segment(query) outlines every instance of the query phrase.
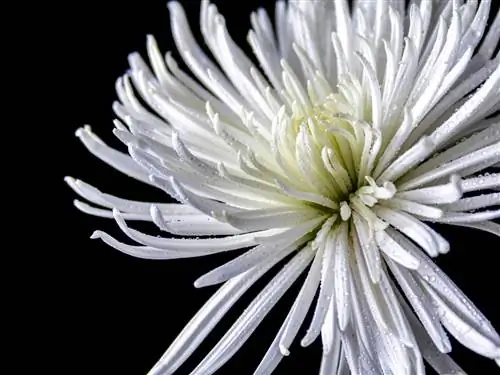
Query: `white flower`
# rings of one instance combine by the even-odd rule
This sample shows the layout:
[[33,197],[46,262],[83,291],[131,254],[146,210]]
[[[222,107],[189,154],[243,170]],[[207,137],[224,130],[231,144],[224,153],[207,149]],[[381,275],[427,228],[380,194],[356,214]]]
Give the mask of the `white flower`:
[[[87,126],[76,133],[91,153],[127,175],[163,190],[181,203],[167,204],[129,201],[102,192],[84,182],[70,178],[65,179],[78,194],[102,209],[77,201],[76,207],[95,216],[114,217],[122,231],[140,246],[127,245],[98,230],[93,235],[126,254],[149,259],[191,258],[250,247],[231,261],[197,279],[196,287],[225,283],[190,322],[149,374],[172,374],[182,365],[240,296],[265,273],[282,261],[283,266],[192,374],[207,375],[214,373],[243,345],[269,311],[300,274],[308,269],[304,283],[277,336],[254,374],[270,374],[288,351],[310,308],[315,312],[301,344],[307,346],[321,335],[323,350],[320,374],[425,374],[424,359],[440,374],[464,373],[446,353],[452,350],[445,329],[469,349],[500,362],[500,338],[492,326],[429,258],[449,251],[449,243],[424,221],[470,227],[500,235],[500,225],[492,221],[500,216],[500,173],[484,173],[486,168],[500,166],[500,57],[492,57],[500,36],[500,15],[485,34],[491,1],[414,1],[405,14],[404,1],[357,1],[350,12],[346,1],[292,1],[276,3],[276,35],[264,9],[251,15],[253,30],[247,36],[256,58],[247,57],[231,39],[215,6],[203,1],[201,7],[201,33],[216,62],[205,54],[191,33],[181,5],[169,2],[173,35],[181,57],[201,84],[180,69],[169,53],[164,60],[151,36],[146,43],[152,71],[136,52],[130,56],[131,70],[117,81],[115,134],[128,148],[129,155],[106,146]],[[127,220],[152,221],[165,232],[197,238],[157,238],[130,228]]]

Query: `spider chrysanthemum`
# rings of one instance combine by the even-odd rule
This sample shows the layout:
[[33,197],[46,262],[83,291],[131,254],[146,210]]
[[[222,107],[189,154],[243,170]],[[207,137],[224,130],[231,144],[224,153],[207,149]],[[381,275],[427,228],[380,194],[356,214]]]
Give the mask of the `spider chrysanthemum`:
[[[494,55],[500,35],[500,16],[486,29],[491,1],[414,0],[406,9],[404,1],[356,1],[350,10],[346,0],[291,1],[277,3],[275,29],[263,8],[251,15],[252,29],[247,37],[255,56],[249,57],[233,42],[216,7],[205,0],[201,4],[201,30],[210,58],[194,39],[181,6],[175,2],[168,3],[175,44],[190,73],[182,71],[169,53],[164,59],[151,36],[147,40],[148,65],[137,53],[130,55],[130,69],[117,83],[115,134],[128,148],[128,154],[109,148],[87,126],[76,133],[92,154],[129,176],[162,189],[180,203],[168,204],[130,201],[107,194],[77,179],[65,179],[81,197],[102,208],[77,201],[76,206],[87,214],[114,218],[123,232],[138,244],[128,245],[101,231],[92,234],[124,253],[147,259],[187,258],[245,249],[228,262],[198,278],[196,287],[225,283],[187,325],[149,374],[172,374],[182,365],[241,295],[266,272],[279,267],[277,273],[191,374],[211,375],[233,356],[299,275],[308,273],[298,295],[255,374],[270,374],[285,355],[303,323],[309,325],[306,335],[298,338],[304,347],[320,337],[323,349],[320,374],[387,375],[425,374],[424,359],[440,374],[465,374],[447,354],[451,349],[446,330],[465,346],[500,363],[500,337],[488,321],[430,258],[449,251],[448,242],[427,223],[441,223],[469,227],[499,235],[500,173],[494,172],[500,162],[500,57]],[[132,220],[152,221],[163,231],[186,238],[155,237],[130,228]],[[308,310],[313,310],[312,321],[304,321]]]

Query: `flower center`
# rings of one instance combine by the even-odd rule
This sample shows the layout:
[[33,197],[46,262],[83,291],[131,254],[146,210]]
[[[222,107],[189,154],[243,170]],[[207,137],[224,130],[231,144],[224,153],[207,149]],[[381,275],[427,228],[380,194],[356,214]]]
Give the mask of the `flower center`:
[[332,209],[345,221],[349,220],[354,211],[366,218],[371,208],[380,200],[392,198],[397,191],[393,183],[385,181],[378,181],[374,173],[383,141],[377,125],[366,120],[372,119],[371,106],[359,82],[352,78],[347,77],[338,87],[336,93],[319,75],[314,82],[309,80],[306,91],[294,77],[285,78],[285,96],[292,111],[289,113],[283,106],[273,121],[272,134],[272,148],[282,169],[290,176],[296,177],[280,185],[289,188],[287,192],[298,192],[296,197],[310,203]]
[[381,199],[389,199],[393,197],[396,192],[396,188],[392,182],[386,182],[381,186],[377,186],[373,178],[367,176],[366,178],[369,184],[361,187],[355,193],[349,194],[349,200],[340,202],[340,207],[339,209],[341,220],[346,221],[350,219],[353,210],[364,211],[364,206],[372,207]]

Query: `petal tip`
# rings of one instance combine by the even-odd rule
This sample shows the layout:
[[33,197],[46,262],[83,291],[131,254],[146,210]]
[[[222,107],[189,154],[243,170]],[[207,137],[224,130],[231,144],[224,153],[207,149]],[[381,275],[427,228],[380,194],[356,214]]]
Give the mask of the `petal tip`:
[[102,232],[97,230],[95,231],[91,234],[90,239],[98,239],[102,238]]
[[280,344],[279,347],[279,349],[282,355],[285,356],[289,356],[290,354],[290,352],[284,345]]

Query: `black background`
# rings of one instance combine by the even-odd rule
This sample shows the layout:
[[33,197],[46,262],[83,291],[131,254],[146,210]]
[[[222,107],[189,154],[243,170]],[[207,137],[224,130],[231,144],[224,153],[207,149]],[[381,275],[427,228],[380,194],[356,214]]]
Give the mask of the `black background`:
[[[45,130],[45,156],[50,158],[50,172],[42,183],[51,193],[48,223],[40,223],[51,228],[39,242],[48,247],[42,279],[50,285],[36,296],[35,306],[47,312],[47,319],[40,323],[45,329],[47,354],[45,358],[51,373],[139,375],[147,372],[189,320],[218,287],[195,289],[193,283],[200,275],[228,260],[227,255],[185,260],[163,261],[138,260],[118,252],[100,242],[88,239],[93,230],[102,229],[120,238],[121,234],[113,221],[84,215],[71,205],[76,195],[63,183],[63,176],[68,175],[79,178],[96,186],[103,191],[130,199],[169,201],[162,193],[123,176],[89,154],[73,134],[77,128],[87,123],[108,144],[121,147],[111,134],[113,114],[110,106],[115,99],[114,81],[128,69],[127,55],[134,50],[145,54],[146,34],[154,34],[162,51],[174,50],[165,1],[123,2],[90,0],[83,2],[67,2],[50,8],[51,16],[44,19],[41,29],[52,31],[41,43],[41,52],[36,56],[49,66],[43,73],[50,80],[38,94],[47,95],[49,104],[37,113]],[[442,226],[440,230],[451,243],[452,249],[449,254],[439,257],[436,261],[493,323],[500,330],[500,312],[498,301],[500,239],[492,235],[467,229]],[[234,358],[220,370],[218,374],[252,374],[278,330],[301,284],[297,282],[273,310]],[[249,13],[261,5],[272,11],[272,2],[263,0],[240,1],[215,1],[224,16],[232,36],[248,52],[246,35],[250,26]],[[239,301],[177,374],[188,374],[218,340],[269,278],[264,278]],[[291,349],[292,355],[281,363],[275,374],[316,374],[319,368],[321,349],[319,341],[304,350],[296,343]],[[474,354],[454,341],[452,355],[469,375],[491,375],[500,373],[494,362]],[[182,1],[194,30],[198,24],[199,1]]]

